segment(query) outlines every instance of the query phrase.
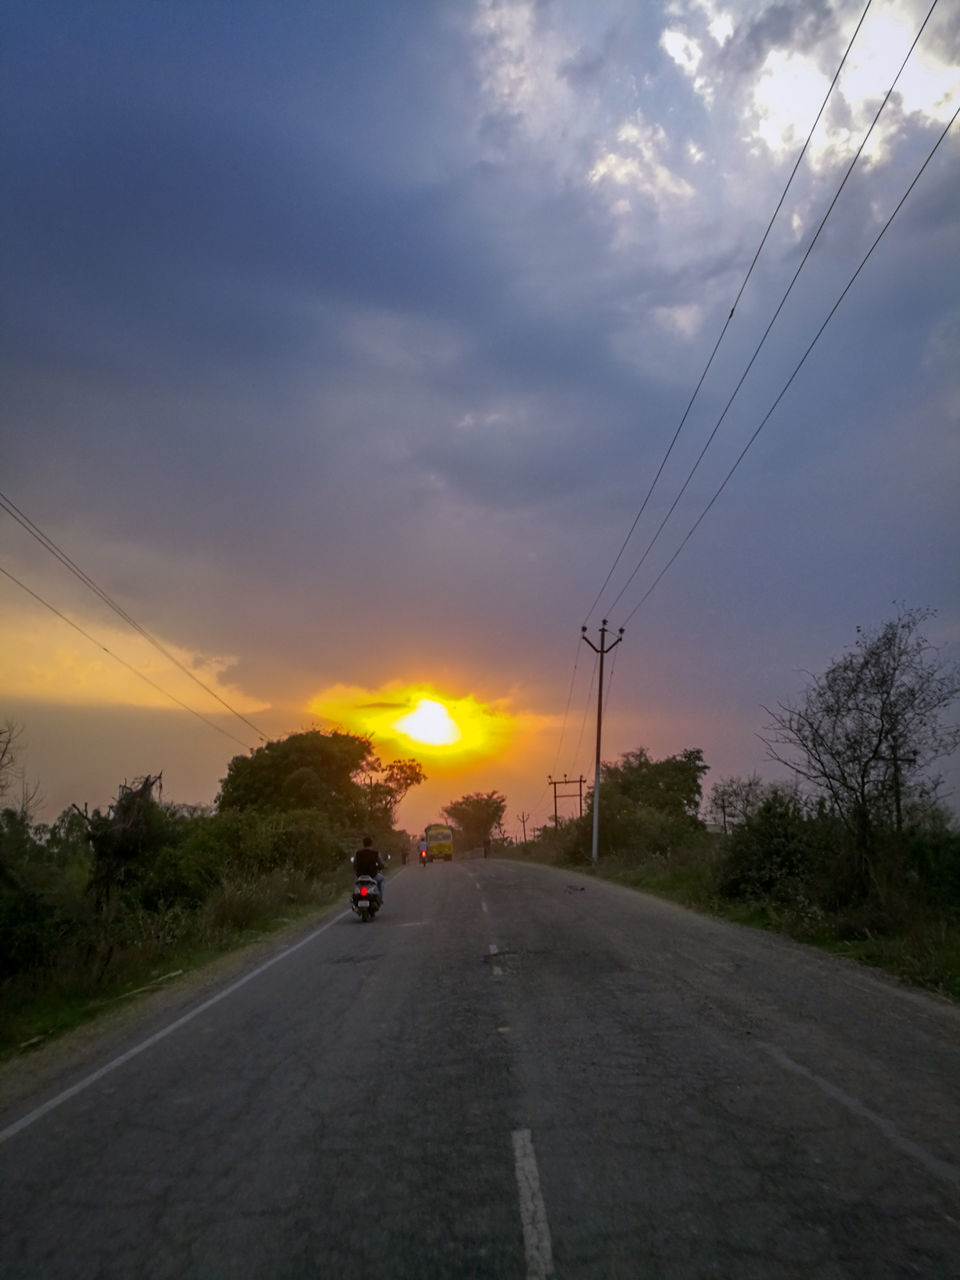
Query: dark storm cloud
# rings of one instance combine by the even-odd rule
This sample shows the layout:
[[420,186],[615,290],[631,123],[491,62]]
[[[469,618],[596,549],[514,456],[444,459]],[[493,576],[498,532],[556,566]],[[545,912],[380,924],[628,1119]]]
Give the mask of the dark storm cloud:
[[749,73],[762,65],[770,52],[775,49],[786,49],[793,53],[808,51],[833,32],[837,25],[836,9],[825,0],[800,0],[800,3],[776,3],[767,7],[756,17],[736,28],[715,58],[724,72],[740,76]]
[[[532,687],[563,706],[570,639],[642,501],[733,300],[784,176],[750,136],[752,76],[771,48],[814,48],[834,22],[830,5],[768,5],[711,56],[724,64],[711,111],[658,44],[669,6],[541,4],[533,17],[515,6],[344,3],[315,5],[20,5],[9,22],[0,86],[0,246],[3,256],[4,461],[15,496],[149,627],[202,652],[238,654],[231,676],[266,701],[301,700],[325,683],[425,678],[435,671]],[[820,652],[916,583],[921,603],[945,599],[951,376],[946,355],[956,294],[957,203],[950,192],[956,147],[938,161],[710,518],[642,614],[643,670],[630,685],[628,648],[621,650],[623,685],[639,708],[650,687],[679,687],[690,705],[778,698],[769,646],[783,666],[817,665]],[[927,144],[933,126],[902,120],[894,159],[855,176],[754,374],[622,611],[637,601],[766,409]],[[803,234],[832,192],[830,174],[802,171],[652,504],[621,568],[628,573],[710,430],[802,251]],[[439,641],[421,627],[425,600],[440,601],[452,627]],[[40,548],[25,549],[3,528],[18,567],[38,572]],[[607,177],[590,177],[600,158],[611,158]],[[562,631],[562,657],[542,657]]]
[[[83,310],[163,350],[200,363],[218,347],[241,362],[276,357],[297,343],[274,295],[291,286],[323,295],[395,300],[415,290],[427,306],[483,289],[479,257],[442,244],[443,193],[389,177],[389,171],[355,162],[346,132],[369,128],[377,94],[337,95],[351,56],[340,42],[336,61],[321,60],[327,38],[354,30],[335,5],[306,33],[281,20],[262,47],[255,47],[263,13],[245,29],[242,9],[233,23],[220,13],[224,44],[209,67],[211,31],[185,13],[166,24],[106,6],[112,25],[98,41],[96,24],[64,10],[62,39],[28,13],[7,83],[3,158],[7,181],[3,223],[6,297],[22,354],[48,348],[49,338],[97,340],[96,323],[78,335],[75,312]],[[320,60],[310,85],[313,126],[290,129],[285,72],[303,82],[308,54],[283,43],[283,37],[312,34]],[[387,22],[364,52],[371,57],[392,26]],[[135,56],[139,77],[126,59]]]

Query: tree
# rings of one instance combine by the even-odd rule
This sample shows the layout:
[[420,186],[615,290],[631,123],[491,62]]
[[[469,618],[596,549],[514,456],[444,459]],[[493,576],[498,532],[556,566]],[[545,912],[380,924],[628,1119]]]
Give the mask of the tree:
[[131,784],[121,786],[117,798],[104,815],[98,808],[89,818],[82,814],[93,856],[89,887],[98,910],[105,910],[115,889],[132,888],[148,873],[161,850],[172,838],[172,817],[153,796],[154,788],[163,781],[159,775],[147,775]]
[[419,785],[427,779],[421,764],[414,759],[391,761],[383,771],[383,784],[388,790],[391,796],[393,809],[397,806],[412,787]]
[[724,834],[728,833],[729,828],[744,822],[755,813],[765,799],[770,789],[754,772],[746,778],[734,777],[719,780],[711,788],[707,803],[707,815],[723,827]]
[[41,802],[39,783],[29,784],[25,770],[19,763],[18,744],[23,732],[22,726],[9,719],[0,728],[0,799],[15,789],[18,794],[16,811],[28,820],[36,805]]
[[601,813],[605,812],[606,794],[615,792],[635,804],[667,814],[696,821],[701,798],[701,779],[708,770],[701,749],[688,749],[658,761],[653,760],[643,747],[624,754],[616,765],[603,765],[601,773]]
[[506,797],[496,791],[485,793],[474,793],[452,802],[441,810],[453,827],[457,844],[463,850],[478,848],[491,839],[494,831],[501,823],[506,807]]
[[338,732],[308,731],[267,743],[250,754],[236,756],[230,761],[217,798],[218,811],[254,809],[263,812],[279,812],[305,808],[320,808],[334,821],[343,825],[356,825],[366,818],[366,797],[355,779],[372,757],[371,743],[366,739]]
[[0,799],[10,789],[16,777],[17,769],[16,745],[23,729],[11,720],[7,720],[0,728]]
[[322,814],[333,828],[342,832],[360,829],[386,834],[392,827],[396,807],[409,789],[426,778],[416,760],[397,760],[383,768],[368,739],[336,731],[326,733],[314,729],[265,744],[248,755],[238,755],[231,760],[217,798],[217,811],[254,810],[264,814],[311,810]]
[[901,608],[896,616],[871,633],[858,628],[855,647],[833,662],[822,676],[813,676],[797,703],[780,703],[774,711],[764,707],[771,719],[766,740],[771,757],[785,764],[824,796],[845,827],[858,859],[861,890],[876,882],[876,862],[881,835],[891,832],[901,835],[907,809],[932,804],[941,781],[930,768],[960,745],[960,728],[944,724],[943,715],[960,694],[960,665],[945,662],[920,631],[933,611]]

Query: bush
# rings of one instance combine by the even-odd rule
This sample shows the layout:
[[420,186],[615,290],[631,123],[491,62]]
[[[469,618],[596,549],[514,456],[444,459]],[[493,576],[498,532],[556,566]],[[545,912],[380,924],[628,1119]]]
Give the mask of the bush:
[[0,979],[39,967],[60,942],[64,929],[64,923],[55,909],[32,890],[9,888],[0,894]]
[[919,825],[907,830],[903,836],[903,855],[907,875],[924,901],[930,905],[960,913],[960,832],[943,823]]
[[724,897],[749,899],[768,898],[775,902],[785,903],[807,895],[807,887],[813,878],[816,865],[816,848],[811,839],[810,825],[796,796],[779,788],[773,788],[755,811],[726,838],[726,851],[719,870],[718,889]]

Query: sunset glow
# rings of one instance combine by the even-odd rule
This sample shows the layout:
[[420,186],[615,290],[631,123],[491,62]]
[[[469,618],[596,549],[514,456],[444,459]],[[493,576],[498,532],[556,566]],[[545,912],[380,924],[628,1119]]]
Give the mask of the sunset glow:
[[391,685],[372,691],[357,686],[335,685],[310,700],[309,710],[328,724],[370,737],[377,750],[387,754],[413,754],[421,758],[460,760],[498,755],[512,738],[516,719],[507,709],[504,702],[483,703],[471,694],[461,696],[447,695],[429,687]]
[[460,741],[463,733],[444,705],[432,699],[422,698],[414,710],[394,721],[391,727],[398,732],[410,737],[417,743],[438,746],[451,746]]

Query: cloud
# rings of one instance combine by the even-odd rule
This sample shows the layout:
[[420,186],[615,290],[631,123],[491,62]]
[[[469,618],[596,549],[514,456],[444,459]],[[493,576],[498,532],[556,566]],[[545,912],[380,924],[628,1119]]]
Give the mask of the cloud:
[[[139,634],[80,615],[79,623],[93,638],[95,644],[60,620],[31,605],[7,610],[0,621],[0,698],[19,698],[71,706],[170,708],[171,696],[205,714],[223,714],[222,705]],[[228,678],[236,663],[236,657],[191,652],[171,641],[161,641],[175,659],[205,685],[238,711],[253,715],[265,709],[264,703],[246,694]],[[249,738],[252,731],[237,721],[231,729]]]
[[661,45],[676,64],[688,75],[694,77],[703,56],[701,48],[697,42],[682,32],[668,28],[661,33]]
[[689,200],[694,192],[692,185],[672,170],[665,161],[664,156],[669,144],[666,132],[660,124],[649,124],[640,118],[623,122],[617,131],[615,141],[602,150],[588,174],[588,180],[594,185],[609,184],[616,188],[624,188],[649,202],[662,211],[677,201]]
[[[532,730],[527,764],[518,746],[456,779],[469,789],[545,774],[579,624],[657,469],[782,188],[786,171],[857,16],[856,7],[676,2],[666,6],[485,1],[457,12],[433,5],[379,6],[374,20],[353,6],[244,7],[242,22],[195,5],[174,24],[162,9],[88,15],[67,4],[17,9],[0,90],[3,264],[4,487],[140,620],[253,707],[269,707],[271,732],[303,727],[311,696],[340,682],[375,697],[402,673],[402,687],[470,691],[479,703],[538,709],[554,726]],[[756,685],[774,641],[785,666],[807,664],[913,587],[935,605],[952,589],[943,550],[956,528],[947,503],[957,391],[950,344],[957,294],[958,229],[949,138],[769,428],[636,624],[643,634],[621,650],[617,678],[632,710],[610,752],[643,740],[648,677],[663,708],[724,699],[749,738],[756,699],[785,691]],[[685,530],[748,435],[928,148],[953,92],[958,19],[939,6],[869,165],[856,170],[792,299],[675,522]],[[916,5],[886,0],[870,16],[874,31],[801,171],[636,538],[654,530],[742,369],[830,194],[829,176],[858,140],[887,72],[879,57],[899,49],[920,20]],[[81,600],[7,522],[4,556],[67,613]],[[96,688],[94,652],[73,658],[78,688]],[[41,671],[61,690],[58,654],[43,641]],[[779,94],[774,74],[798,76],[807,96]],[[136,720],[168,726],[182,715],[155,708]],[[722,695],[705,673],[726,662]],[[12,668],[29,683],[23,651]]]

